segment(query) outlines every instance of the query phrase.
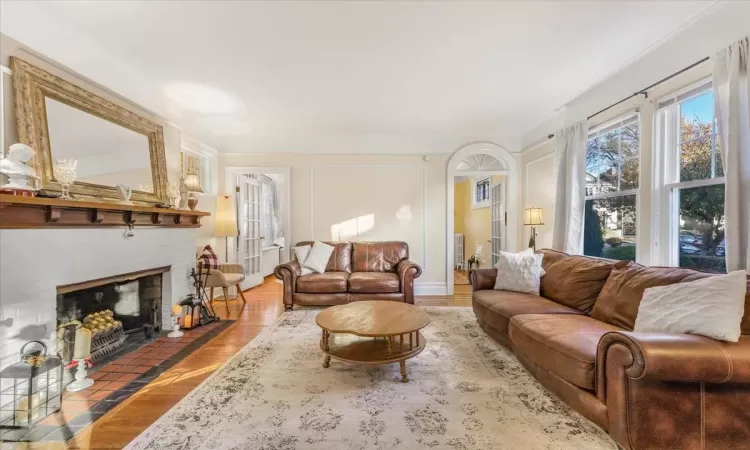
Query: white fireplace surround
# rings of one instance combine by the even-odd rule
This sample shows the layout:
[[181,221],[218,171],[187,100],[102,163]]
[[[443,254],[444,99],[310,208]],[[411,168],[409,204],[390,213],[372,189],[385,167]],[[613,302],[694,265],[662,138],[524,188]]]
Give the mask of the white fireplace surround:
[[171,329],[171,307],[193,290],[189,274],[195,263],[197,230],[193,228],[136,228],[134,238],[124,238],[124,228],[112,228],[30,229],[0,230],[0,369],[18,361],[20,347],[33,335],[42,334],[50,350],[55,349],[56,307],[57,286],[76,283],[159,267],[171,266],[171,270],[162,274],[162,327]]

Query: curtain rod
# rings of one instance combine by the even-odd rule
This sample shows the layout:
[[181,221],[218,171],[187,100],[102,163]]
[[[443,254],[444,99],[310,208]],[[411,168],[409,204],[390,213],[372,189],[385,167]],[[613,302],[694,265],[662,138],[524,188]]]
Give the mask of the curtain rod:
[[[653,88],[680,75],[685,72],[694,68],[710,59],[708,56],[680,70],[671,74],[652,84],[598,111],[587,117],[587,121],[596,116],[613,108],[631,99],[640,95],[645,95],[648,99],[648,91]],[[555,134],[549,134],[548,139],[554,138]]]

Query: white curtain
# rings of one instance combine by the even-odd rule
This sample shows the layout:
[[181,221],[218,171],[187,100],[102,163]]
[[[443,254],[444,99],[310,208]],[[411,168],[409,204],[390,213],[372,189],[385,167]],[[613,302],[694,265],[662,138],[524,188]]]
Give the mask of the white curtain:
[[748,58],[749,54],[748,37],[717,53],[713,60],[713,87],[719,139],[726,182],[725,187],[725,234],[727,271],[750,268],[750,104],[748,80]]
[[586,148],[588,133],[588,121],[581,121],[556,133],[557,181],[557,187],[553,227],[553,248],[559,250],[574,254],[581,254],[583,250],[583,237],[584,207],[586,172]]
[[276,183],[273,179],[264,175],[260,175],[261,189],[261,195],[263,196],[264,218],[264,245],[269,246],[278,243],[283,236],[283,229],[280,216],[280,198]]

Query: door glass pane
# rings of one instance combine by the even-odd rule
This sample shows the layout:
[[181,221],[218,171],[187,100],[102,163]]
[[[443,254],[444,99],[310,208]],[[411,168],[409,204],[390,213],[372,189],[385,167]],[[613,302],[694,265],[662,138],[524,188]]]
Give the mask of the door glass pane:
[[584,246],[584,255],[621,260],[635,260],[636,252],[636,195],[631,195],[622,196],[603,199],[589,200],[585,201]]
[[725,254],[726,250],[724,235],[724,184],[720,184],[679,190],[679,199],[680,216],[679,221],[679,266],[707,272],[726,272]]

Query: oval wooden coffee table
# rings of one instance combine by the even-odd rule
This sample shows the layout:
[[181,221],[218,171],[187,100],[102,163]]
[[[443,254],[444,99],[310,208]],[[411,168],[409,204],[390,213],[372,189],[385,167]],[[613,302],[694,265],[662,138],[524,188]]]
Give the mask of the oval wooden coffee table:
[[417,355],[425,348],[426,342],[424,337],[419,331],[430,323],[429,316],[419,308],[410,304],[392,301],[359,301],[344,305],[332,306],[319,313],[316,318],[316,322],[322,329],[321,348],[326,355],[322,367],[329,367],[331,357],[346,362],[373,365],[399,363],[403,382],[408,382],[405,361]]

